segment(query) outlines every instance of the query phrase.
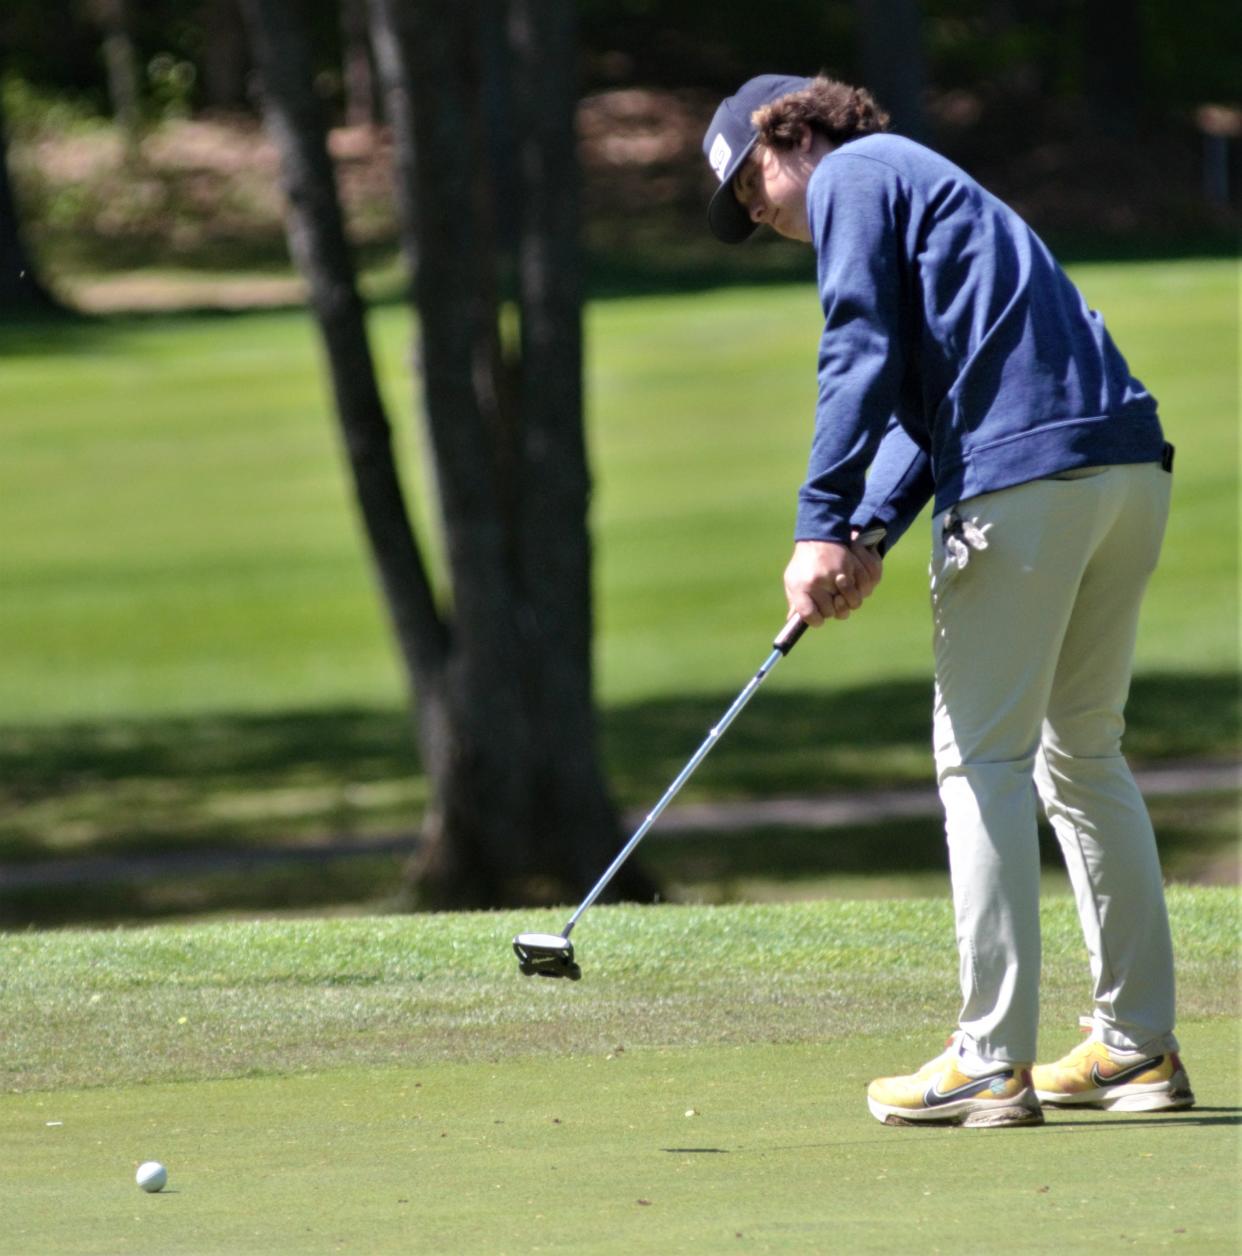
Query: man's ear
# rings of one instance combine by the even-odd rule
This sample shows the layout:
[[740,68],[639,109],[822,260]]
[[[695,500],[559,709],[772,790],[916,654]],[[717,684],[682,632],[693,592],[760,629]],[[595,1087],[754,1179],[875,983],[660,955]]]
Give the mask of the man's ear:
[[804,152],[809,152],[814,142],[814,133],[809,125],[802,124],[797,145],[799,151]]

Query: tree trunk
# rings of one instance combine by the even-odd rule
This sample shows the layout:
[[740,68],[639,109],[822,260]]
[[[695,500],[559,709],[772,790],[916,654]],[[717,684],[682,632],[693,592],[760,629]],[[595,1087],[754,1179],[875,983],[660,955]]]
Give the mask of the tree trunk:
[[7,149],[7,132],[2,97],[0,93],[0,317],[38,312],[63,312],[62,308],[42,284],[38,278],[22,237],[19,213],[8,172]]
[[[585,880],[584,852],[596,860],[596,849],[583,850],[580,832],[615,832],[616,821],[599,769],[592,676],[593,619],[588,508],[591,488],[583,421],[579,176],[575,127],[576,18],[574,0],[513,0],[509,24],[512,50],[517,166],[518,283],[521,337],[520,389],[522,513],[520,565],[533,630],[527,655],[531,710],[541,756],[536,766],[545,838]],[[632,869],[621,890],[646,898],[653,889]]]
[[249,105],[248,76],[250,64],[244,28],[237,0],[204,0],[201,6],[203,41],[201,61],[203,103],[212,109],[241,109]]
[[528,782],[531,731],[525,719],[520,682],[522,662],[498,457],[502,397],[496,373],[495,257],[482,188],[477,4],[443,6],[395,0],[380,5],[395,59],[381,62],[401,73],[401,84],[386,90],[387,99],[407,101],[413,120],[394,124],[394,133],[413,137],[413,162],[404,166],[402,221],[419,229],[414,289],[419,315],[425,418],[435,465],[454,606],[453,648],[440,743],[428,748],[429,768],[437,774],[440,813],[426,829],[424,846],[411,880],[419,900],[453,904],[526,897],[518,887],[528,864],[533,817]]
[[[561,901],[582,892],[615,850],[618,836],[593,751],[585,455],[582,449],[575,204],[557,207],[554,186],[542,184],[540,207],[524,222],[520,343],[503,347],[499,329],[502,258],[495,221],[494,165],[484,158],[482,55],[496,15],[491,0],[448,6],[405,0],[375,0],[373,38],[395,136],[405,252],[415,278],[427,425],[434,460],[453,604],[451,626],[439,614],[413,539],[392,457],[310,72],[305,37],[292,19],[291,0],[243,0],[262,80],[267,121],[282,155],[292,253],[311,283],[312,303],[327,347],[337,406],[360,502],[415,702],[424,767],[434,788],[421,851],[409,877],[412,898],[422,906],[451,907]],[[567,134],[553,129],[534,139],[522,159],[541,180],[572,175],[572,159],[543,152]],[[530,351],[530,389],[515,390],[512,357]],[[651,885],[631,868],[615,888],[647,897]],[[536,405],[536,384],[547,383],[553,401]]]
[[891,116],[894,130],[916,140],[925,140],[928,134],[925,100],[927,74],[919,0],[855,0],[863,83]]
[[1106,134],[1122,137],[1133,136],[1137,129],[1142,85],[1142,37],[1140,11],[1136,0],[1093,0],[1084,6],[1083,65],[1085,96],[1094,124]]
[[447,657],[447,638],[414,537],[391,445],[391,428],[379,394],[365,321],[326,142],[326,129],[313,88],[310,54],[303,27],[293,18],[289,0],[241,0],[261,78],[265,121],[280,152],[283,184],[288,204],[287,231],[292,255],[310,287],[312,307],[325,348],[339,423],[357,500],[396,639],[410,695],[424,692],[429,721]]
[[368,13],[367,0],[341,0],[342,71],[344,94],[344,119],[347,126],[370,127],[376,123],[375,90],[368,25]]
[[[591,628],[586,470],[582,431],[578,220],[572,86],[572,6],[559,0],[513,13],[513,49],[504,46],[509,5],[500,0],[475,0],[446,8],[425,0],[373,0],[374,41],[395,138],[414,158],[398,162],[404,248],[420,314],[426,419],[433,448],[456,604],[454,720],[443,785],[445,819],[410,872],[415,892],[455,902],[478,894],[476,860],[501,870],[502,901],[560,900],[580,894],[614,854],[619,836],[596,754],[590,656]],[[502,254],[521,239],[518,291],[520,330],[516,343],[501,344],[497,291],[516,260]],[[631,864],[612,886],[612,897],[651,898],[655,887]]]
[[93,17],[103,36],[103,56],[109,97],[114,119],[130,154],[136,153],[141,135],[141,97],[139,61],[131,33],[127,0],[90,0]]
[[378,83],[382,119],[387,121],[393,137],[394,194],[400,221],[401,249],[411,285],[409,299],[414,300],[412,281],[418,270],[418,236],[414,125],[410,89],[404,70],[404,56],[395,23],[401,12],[391,13],[383,0],[369,0],[370,37]]

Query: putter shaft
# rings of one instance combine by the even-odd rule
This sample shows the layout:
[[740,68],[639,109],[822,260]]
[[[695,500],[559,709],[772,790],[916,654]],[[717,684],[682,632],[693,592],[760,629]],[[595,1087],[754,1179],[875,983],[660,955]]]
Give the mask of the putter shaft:
[[[789,652],[807,629],[807,623],[795,614],[790,617],[774,640],[772,651],[756,673],[716,724],[694,754],[576,910],[563,931],[563,936],[567,937],[579,918],[595,901],[665,809],[751,698],[777,662]],[[874,547],[884,539],[887,530],[881,525],[865,530],[857,539],[864,547]]]
[[706,738],[620,851],[593,888],[575,911],[562,932],[567,937],[579,918],[596,900],[682,787],[751,698],[763,680],[801,634],[796,625],[807,626],[798,618],[795,624],[792,619],[782,634],[788,641],[774,647],[771,653],[717,723],[710,730]]
[[[596,900],[712,748],[753,696],[757,689],[779,660],[791,650],[809,626],[795,613],[787,621],[774,640],[772,650],[755,674],[709,732],[707,736],[574,912],[559,936],[566,944],[572,963],[572,949],[568,942],[569,936],[580,917]],[[866,547],[877,546],[884,538],[887,530],[880,525],[863,532],[856,540]],[[535,957],[519,948],[523,937],[533,938],[539,935],[519,935],[514,944],[525,972],[536,971],[529,963]],[[574,963],[574,979],[581,974]]]

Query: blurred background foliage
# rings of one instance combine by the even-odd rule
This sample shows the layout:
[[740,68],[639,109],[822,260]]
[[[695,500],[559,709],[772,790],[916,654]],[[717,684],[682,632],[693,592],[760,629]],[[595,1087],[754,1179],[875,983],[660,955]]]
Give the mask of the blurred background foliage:
[[[1074,100],[1089,93],[1093,59],[1125,52],[1140,115],[1150,119],[1193,110],[1206,101],[1235,99],[1242,76],[1242,54],[1233,7],[1215,0],[923,0],[918,6],[930,79],[936,92],[969,91],[991,98]],[[623,84],[731,90],[742,77],[775,67],[858,74],[860,5],[847,0],[786,0],[768,12],[749,4],[679,0],[579,0],[583,88],[587,93]],[[181,116],[210,108],[247,106],[247,53],[234,0],[144,0],[128,8],[127,21],[149,89],[148,116]],[[99,114],[108,112],[109,102],[100,44],[99,0],[8,0],[0,14],[0,40],[8,70],[49,95],[72,94]],[[342,17],[336,4],[305,5],[321,56],[323,94],[343,108]]]
[[[1232,6],[1205,0],[790,0],[771,10],[693,0],[582,0],[579,11],[582,153],[586,177],[586,238],[597,285],[645,271],[678,282],[688,268],[788,271],[788,254],[762,246],[724,257],[700,237],[706,174],[696,153],[714,103],[753,72],[826,72],[875,87],[900,130],[929,139],[1029,217],[1065,253],[1227,251],[1237,239],[1240,174],[1242,45]],[[12,171],[28,244],[46,278],[147,267],[287,267],[274,158],[259,128],[250,60],[236,0],[8,0],[0,15],[0,55]],[[337,128],[332,142],[354,241],[372,267],[394,254],[396,229],[388,175],[392,150],[382,129],[365,31],[365,0],[305,5],[319,61],[317,88]]]

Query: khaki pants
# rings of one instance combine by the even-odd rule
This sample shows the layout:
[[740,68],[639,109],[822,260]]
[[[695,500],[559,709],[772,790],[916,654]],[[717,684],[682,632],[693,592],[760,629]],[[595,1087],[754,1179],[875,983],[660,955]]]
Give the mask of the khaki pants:
[[1087,469],[970,499],[935,519],[931,582],[936,673],[934,740],[939,789],[945,813],[963,993],[961,1051],[968,1064],[1036,1059],[1040,949],[1036,793],[1060,842],[1077,904],[1094,980],[1094,1023],[1108,1044],[1127,1049],[1175,1050],[1173,958],[1159,861],[1149,815],[1120,750],[1141,599],[1159,553],[1168,511],[1171,477],[1158,463]]

